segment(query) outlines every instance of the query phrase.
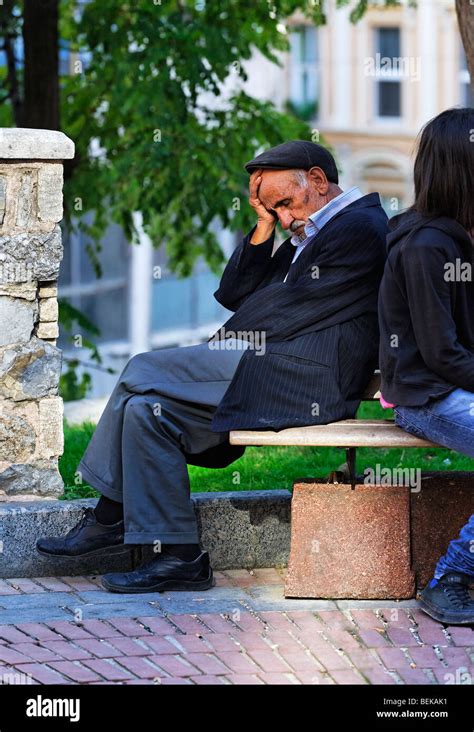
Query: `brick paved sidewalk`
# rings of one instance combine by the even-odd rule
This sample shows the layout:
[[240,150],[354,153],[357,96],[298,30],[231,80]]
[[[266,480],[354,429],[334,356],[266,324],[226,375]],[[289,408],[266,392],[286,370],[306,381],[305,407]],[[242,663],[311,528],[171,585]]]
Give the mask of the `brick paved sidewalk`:
[[216,571],[216,588],[200,593],[177,592],[122,595],[103,591],[98,577],[74,577],[0,580],[0,679],[3,683],[70,684],[154,684],[428,684],[465,683],[474,680],[474,629],[442,626],[417,609],[416,602],[287,600],[283,596],[284,570],[269,569]]

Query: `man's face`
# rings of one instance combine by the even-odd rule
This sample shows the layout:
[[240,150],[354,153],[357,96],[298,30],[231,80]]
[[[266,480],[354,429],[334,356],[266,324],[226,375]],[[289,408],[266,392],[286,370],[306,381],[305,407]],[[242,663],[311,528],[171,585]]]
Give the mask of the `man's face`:
[[269,210],[276,214],[283,229],[304,236],[304,227],[310,215],[321,208],[327,201],[328,184],[321,170],[313,167],[312,172],[291,170],[262,170],[262,179],[259,189],[258,196],[262,204]]

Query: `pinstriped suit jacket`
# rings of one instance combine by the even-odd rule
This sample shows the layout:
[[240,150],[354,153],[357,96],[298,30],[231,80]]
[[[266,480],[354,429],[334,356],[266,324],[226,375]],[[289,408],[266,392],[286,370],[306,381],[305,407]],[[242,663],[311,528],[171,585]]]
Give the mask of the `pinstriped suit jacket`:
[[[265,346],[263,356],[257,347],[251,347],[243,353],[231,383],[215,412],[212,423],[213,431],[227,431],[231,429],[264,429],[277,430],[293,426],[327,423],[354,416],[362,394],[377,364],[378,344],[377,296],[385,261],[385,241],[388,230],[387,217],[380,204],[379,194],[373,192],[352,203],[336,214],[308,243],[296,261],[290,266],[295,250],[289,238],[272,254],[274,238],[255,247],[249,243],[254,229],[245,237],[230,258],[214,296],[225,307],[235,312],[213,338],[220,338],[240,332],[258,333],[261,340],[255,342],[258,347]],[[282,282],[288,271],[287,282]]]

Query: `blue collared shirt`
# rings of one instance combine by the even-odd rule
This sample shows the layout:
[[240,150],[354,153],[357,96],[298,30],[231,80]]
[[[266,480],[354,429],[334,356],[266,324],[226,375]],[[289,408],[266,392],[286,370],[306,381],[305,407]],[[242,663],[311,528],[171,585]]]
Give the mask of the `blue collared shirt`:
[[[360,199],[363,195],[359,188],[355,186],[338,195],[317,211],[309,216],[309,220],[305,226],[305,231],[306,237],[304,238],[296,234],[291,237],[291,242],[296,248],[296,250],[291,264],[293,264],[304,249],[309,238],[319,232],[337,213],[350,204]],[[288,273],[284,280],[285,283]]]

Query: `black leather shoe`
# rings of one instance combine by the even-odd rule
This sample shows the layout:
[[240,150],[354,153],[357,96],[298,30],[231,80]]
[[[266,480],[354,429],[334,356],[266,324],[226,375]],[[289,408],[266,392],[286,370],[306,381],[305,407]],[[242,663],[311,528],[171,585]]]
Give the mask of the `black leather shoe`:
[[103,549],[108,547],[114,554],[119,550],[123,551],[127,548],[124,544],[124,520],[111,525],[105,525],[98,522],[93,509],[88,507],[83,510],[83,514],[79,522],[63,537],[42,537],[37,540],[36,547],[38,553],[47,556],[70,557],[93,555]]
[[437,621],[447,624],[454,625],[474,624],[474,602],[471,598],[468,589],[469,584],[472,579],[469,575],[454,572],[443,575],[438,581],[432,580],[424,589],[420,595],[419,602],[421,609]]
[[161,592],[170,590],[177,591],[207,590],[216,584],[210,564],[208,552],[203,552],[195,560],[185,561],[164,551],[155,558],[144,563],[131,572],[105,574],[102,578],[102,584],[108,591],[123,593]]

